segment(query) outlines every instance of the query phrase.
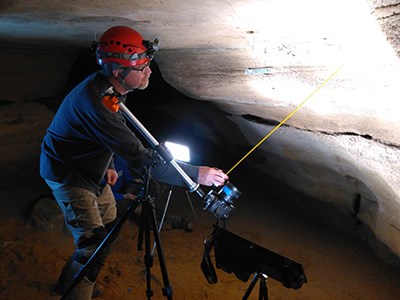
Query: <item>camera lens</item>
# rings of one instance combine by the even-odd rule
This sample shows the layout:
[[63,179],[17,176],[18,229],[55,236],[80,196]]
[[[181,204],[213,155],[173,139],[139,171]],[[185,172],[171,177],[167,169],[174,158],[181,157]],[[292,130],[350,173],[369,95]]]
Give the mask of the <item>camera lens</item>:
[[227,202],[229,203],[233,203],[233,201],[237,199],[241,194],[241,193],[232,183],[228,182],[227,182],[218,193],[220,199],[222,199]]

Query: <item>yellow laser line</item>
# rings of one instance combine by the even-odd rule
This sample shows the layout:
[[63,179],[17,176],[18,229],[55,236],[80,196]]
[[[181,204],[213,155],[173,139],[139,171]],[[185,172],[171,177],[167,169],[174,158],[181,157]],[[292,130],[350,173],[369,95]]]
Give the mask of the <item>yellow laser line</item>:
[[226,174],[228,174],[234,169],[245,159],[270,136],[282,125],[300,109],[311,97],[315,94],[327,83],[338,73],[343,66],[344,65],[342,65],[331,74],[322,84],[318,87],[302,102],[282,121],[273,129],[259,142],[231,168]]

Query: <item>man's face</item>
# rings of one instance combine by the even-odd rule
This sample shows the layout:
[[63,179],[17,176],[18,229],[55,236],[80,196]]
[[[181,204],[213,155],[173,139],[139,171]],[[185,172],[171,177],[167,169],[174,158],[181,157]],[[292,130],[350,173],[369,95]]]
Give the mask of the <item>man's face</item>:
[[150,68],[150,60],[147,64],[140,65],[132,69],[125,78],[125,84],[133,89],[139,89],[141,90],[146,89],[149,83],[149,78],[152,72]]

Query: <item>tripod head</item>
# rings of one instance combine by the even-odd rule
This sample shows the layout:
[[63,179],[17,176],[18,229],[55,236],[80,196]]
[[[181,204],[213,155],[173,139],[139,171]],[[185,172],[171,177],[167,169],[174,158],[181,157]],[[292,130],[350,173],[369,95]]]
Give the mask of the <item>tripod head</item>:
[[234,210],[233,201],[237,199],[241,194],[241,193],[231,182],[227,182],[218,192],[211,190],[204,198],[203,209],[209,211],[213,214],[218,218],[223,220],[227,220],[230,216],[231,212]]

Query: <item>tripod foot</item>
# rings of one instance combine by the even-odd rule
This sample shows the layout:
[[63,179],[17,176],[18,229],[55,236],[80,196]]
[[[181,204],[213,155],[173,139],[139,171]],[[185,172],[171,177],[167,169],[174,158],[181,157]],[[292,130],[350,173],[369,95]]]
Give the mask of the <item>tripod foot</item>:
[[172,286],[170,285],[162,288],[162,292],[163,296],[167,297],[169,299],[173,299],[171,298],[172,294]]

